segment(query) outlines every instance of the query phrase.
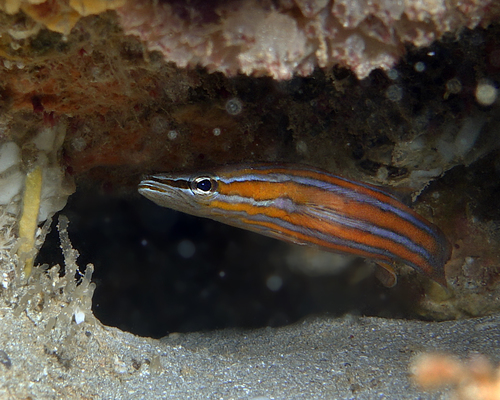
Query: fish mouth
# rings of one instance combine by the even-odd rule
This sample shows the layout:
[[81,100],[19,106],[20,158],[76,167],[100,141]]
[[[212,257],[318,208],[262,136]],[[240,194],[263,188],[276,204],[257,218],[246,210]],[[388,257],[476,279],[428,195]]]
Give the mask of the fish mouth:
[[189,189],[189,181],[185,179],[175,177],[164,174],[159,174],[157,175],[147,175],[142,178],[138,185],[138,192],[143,195],[147,197],[147,193],[168,193],[173,190],[180,189]]
[[147,179],[141,181],[138,186],[138,192],[143,195],[147,197],[148,197],[147,194],[151,192],[165,192],[165,191],[161,186],[156,183],[158,182],[151,180]]
[[150,175],[146,176],[141,180],[139,184],[139,188],[147,186],[151,187],[157,187],[161,186],[173,188],[188,189],[190,186],[190,182],[188,179],[175,177],[167,175],[159,174],[157,175]]

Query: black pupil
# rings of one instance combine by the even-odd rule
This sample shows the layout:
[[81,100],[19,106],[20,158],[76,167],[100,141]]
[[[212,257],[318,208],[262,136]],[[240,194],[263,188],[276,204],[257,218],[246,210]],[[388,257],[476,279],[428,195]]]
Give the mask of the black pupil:
[[204,179],[197,182],[196,188],[202,191],[209,191],[211,188],[211,181],[208,179]]

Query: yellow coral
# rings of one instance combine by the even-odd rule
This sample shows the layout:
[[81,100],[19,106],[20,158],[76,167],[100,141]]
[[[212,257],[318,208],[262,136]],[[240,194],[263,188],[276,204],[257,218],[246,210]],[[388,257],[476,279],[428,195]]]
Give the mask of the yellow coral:
[[61,33],[65,35],[69,34],[71,30],[81,17],[77,12],[67,5],[61,2],[48,5],[47,1],[46,3],[39,4],[31,4],[25,3],[20,7],[24,12],[36,21],[42,23],[47,28],[52,31]]
[[29,277],[31,273],[33,265],[33,252],[35,241],[35,233],[37,228],[41,194],[42,182],[42,168],[38,166],[27,174],[25,184],[22,213],[19,223],[19,235],[21,242],[18,253],[21,257],[26,257],[24,269],[25,277]]
[[70,0],[69,5],[82,16],[92,15],[99,14],[108,10],[123,6],[125,4],[125,0]]
[[71,30],[82,16],[86,16],[100,13],[123,6],[126,0],[53,0],[49,1],[41,0],[0,0],[0,9],[4,11],[8,14],[15,14],[21,10],[31,17],[35,21],[40,23],[50,30],[61,33],[65,35],[69,34]]

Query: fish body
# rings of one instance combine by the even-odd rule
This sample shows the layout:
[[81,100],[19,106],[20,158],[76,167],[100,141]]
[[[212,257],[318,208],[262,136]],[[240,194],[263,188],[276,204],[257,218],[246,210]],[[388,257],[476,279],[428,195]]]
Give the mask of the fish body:
[[441,284],[446,286],[444,266],[451,254],[450,244],[440,229],[419,215],[392,195],[378,187],[336,176],[320,169],[301,165],[252,164],[230,166],[195,174],[158,174],[149,176],[140,182],[138,191],[143,195],[159,205],[190,214],[211,219],[293,243],[316,246],[325,250],[356,255],[374,260],[394,275],[392,268],[393,262],[401,262],[410,266]]

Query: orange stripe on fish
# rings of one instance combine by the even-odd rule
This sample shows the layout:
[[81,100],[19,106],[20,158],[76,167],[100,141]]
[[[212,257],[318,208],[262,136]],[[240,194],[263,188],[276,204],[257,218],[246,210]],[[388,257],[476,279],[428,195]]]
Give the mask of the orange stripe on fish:
[[235,226],[294,243],[318,246],[326,250],[358,255],[375,260],[395,276],[391,266],[393,262],[402,262],[425,274],[445,286],[444,266],[451,254],[450,244],[440,230],[390,194],[375,186],[346,179],[312,167],[293,165],[254,164],[252,165],[223,167],[206,173],[184,174],[160,174],[149,176],[140,183],[139,192],[157,204],[194,215],[209,218]]

